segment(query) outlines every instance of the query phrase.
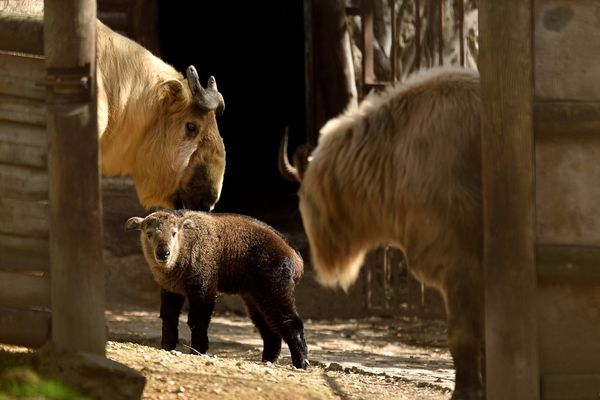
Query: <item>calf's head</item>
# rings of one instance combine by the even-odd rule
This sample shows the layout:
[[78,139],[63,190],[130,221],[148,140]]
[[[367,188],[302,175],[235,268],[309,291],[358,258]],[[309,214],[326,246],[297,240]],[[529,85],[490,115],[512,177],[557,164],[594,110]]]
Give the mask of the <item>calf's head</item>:
[[138,230],[141,231],[140,238],[144,255],[151,268],[155,268],[161,270],[168,270],[175,264],[180,252],[180,244],[181,230],[187,227],[192,222],[169,212],[159,211],[149,215],[145,218],[137,217],[133,217],[127,220],[125,227],[126,231]]
[[187,68],[187,79],[172,79],[160,83],[155,106],[145,111],[154,113],[149,118],[149,123],[135,156],[133,176],[140,201],[144,207],[181,208],[196,210],[209,211],[213,209],[220,196],[225,168],[225,147],[217,125],[216,116],[224,112],[224,99],[218,91],[214,77],[210,77],[206,88],[202,87],[194,66]]

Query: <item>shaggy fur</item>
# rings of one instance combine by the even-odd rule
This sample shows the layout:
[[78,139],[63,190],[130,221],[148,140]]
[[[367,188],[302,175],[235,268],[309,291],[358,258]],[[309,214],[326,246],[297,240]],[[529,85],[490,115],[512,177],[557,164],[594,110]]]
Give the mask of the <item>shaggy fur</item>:
[[365,253],[381,245],[391,245],[403,251],[412,274],[422,282],[439,290],[445,298],[449,325],[449,344],[456,367],[456,390],[453,398],[482,398],[483,299],[481,269],[482,240],[479,114],[480,110],[479,77],[476,71],[447,67],[433,69],[411,77],[405,83],[368,97],[357,107],[330,121],[322,128],[318,145],[304,175],[299,192],[301,214],[310,245],[312,261],[321,282],[328,285],[347,287],[355,280],[363,263]]
[[[98,120],[101,152],[102,174],[107,175],[131,175],[134,180],[139,200],[145,208],[156,207],[172,208],[177,201],[183,200],[188,208],[207,210],[212,208],[220,196],[225,166],[225,148],[217,126],[215,113],[203,111],[194,104],[189,86],[183,75],[136,43],[116,33],[98,21],[97,25],[98,47],[97,70],[98,92]],[[198,126],[198,135],[192,138],[187,135],[186,126],[190,122]]]
[[302,321],[295,308],[294,289],[303,274],[303,260],[274,229],[263,223],[248,217],[230,214],[214,214],[186,211],[160,211],[151,214],[145,218],[133,217],[126,222],[126,230],[140,229],[143,252],[156,282],[164,289],[161,316],[163,323],[162,348],[169,350],[175,348],[178,338],[177,323],[185,297],[189,303],[188,323],[192,333],[192,348],[203,354],[208,350],[207,330],[217,295],[221,292],[239,294],[245,302],[250,316],[264,340],[263,361],[275,362],[279,356],[282,338],[288,344],[294,366],[305,369],[308,364],[307,353]]

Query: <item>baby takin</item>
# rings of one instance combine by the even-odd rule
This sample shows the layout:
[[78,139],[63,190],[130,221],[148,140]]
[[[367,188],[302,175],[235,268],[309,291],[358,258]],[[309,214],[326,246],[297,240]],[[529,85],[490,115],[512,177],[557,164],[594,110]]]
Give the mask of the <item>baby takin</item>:
[[295,306],[295,286],[303,276],[303,259],[283,238],[278,232],[264,223],[246,216],[230,214],[220,214],[180,210],[176,211],[157,211],[144,218],[132,217],[125,224],[126,230],[141,230],[140,238],[144,255],[154,278],[161,288],[162,349],[173,350],[178,342],[178,321],[184,302],[188,300],[188,325],[191,331],[191,351],[206,354],[208,347],[207,331],[218,293],[239,294],[245,302],[250,318],[261,334],[264,343],[262,361],[276,362],[280,354],[282,339],[288,344],[294,367],[305,369],[308,365],[307,350],[302,321]]

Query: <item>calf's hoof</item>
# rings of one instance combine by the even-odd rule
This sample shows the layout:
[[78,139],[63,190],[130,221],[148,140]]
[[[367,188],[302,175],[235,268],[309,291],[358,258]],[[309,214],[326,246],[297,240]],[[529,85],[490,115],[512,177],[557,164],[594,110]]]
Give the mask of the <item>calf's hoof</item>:
[[304,359],[297,361],[293,361],[293,365],[295,368],[302,369],[306,370],[308,366],[310,366],[308,359]]

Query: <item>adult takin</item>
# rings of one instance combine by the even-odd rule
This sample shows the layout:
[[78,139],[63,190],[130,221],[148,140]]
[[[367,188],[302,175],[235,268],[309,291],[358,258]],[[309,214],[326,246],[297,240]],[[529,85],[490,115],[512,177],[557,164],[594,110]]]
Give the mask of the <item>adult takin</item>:
[[97,62],[98,118],[102,172],[104,176],[123,175],[132,175],[139,200],[143,207],[184,208],[208,211],[214,207],[220,196],[225,166],[225,148],[217,126],[216,116],[224,111],[224,99],[218,91],[215,79],[210,76],[206,89],[201,85],[195,68],[191,65],[186,72],[186,77],[135,42],[117,33],[98,21],[97,26]]
[[126,230],[139,230],[143,252],[155,280],[161,286],[163,295],[160,313],[162,320],[162,349],[173,350],[178,342],[178,321],[186,297],[189,305],[188,322],[191,332],[191,348],[204,355],[209,347],[207,331],[217,296],[220,292],[240,295],[244,301],[251,319],[261,334],[264,343],[262,361],[276,362],[280,354],[282,339],[288,344],[294,367],[303,368],[308,366],[307,351],[303,323],[298,314],[295,303],[295,286],[303,276],[303,261],[300,255],[270,226],[249,217],[231,214],[218,214],[180,210],[153,212],[145,218],[132,217],[125,224]]
[[287,137],[280,148],[280,169],[285,176],[301,182],[299,190],[299,208],[309,243],[313,264],[321,283],[346,287],[356,279],[367,252],[381,245],[390,245],[402,251],[412,274],[420,281],[439,290],[445,300],[448,324],[448,340],[456,371],[453,399],[483,399],[484,332],[483,325],[481,166],[480,153],[480,107],[479,74],[473,70],[449,67],[438,67],[412,76],[404,82],[381,93],[368,96],[360,105],[329,121],[321,130],[318,144],[310,157],[292,167],[287,158]]

